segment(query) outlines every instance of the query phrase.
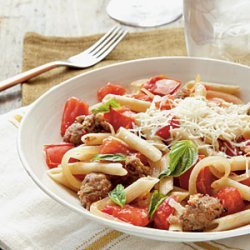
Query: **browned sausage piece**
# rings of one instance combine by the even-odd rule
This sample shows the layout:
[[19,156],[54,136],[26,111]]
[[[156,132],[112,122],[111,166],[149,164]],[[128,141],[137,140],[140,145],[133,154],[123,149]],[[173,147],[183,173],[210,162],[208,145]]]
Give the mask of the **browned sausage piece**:
[[182,215],[180,219],[181,219],[182,225],[184,231],[202,231],[209,227],[211,223],[211,221],[220,216],[223,211],[223,207],[219,199],[209,196],[210,195],[194,194],[196,195],[191,195],[186,206],[185,212]]
[[75,120],[75,121],[72,125],[68,127],[63,138],[64,142],[70,142],[76,145],[78,145],[82,144],[81,138],[83,134],[89,133],[110,132],[110,128],[108,123],[104,119],[102,115],[103,114],[99,114],[93,115],[95,114],[89,114],[91,115],[86,115],[78,116]]
[[82,206],[89,210],[91,204],[96,201],[100,200],[104,198],[108,195],[108,192],[112,190],[112,185],[110,181],[107,176],[107,175],[100,173],[90,173],[85,176],[85,177],[82,183],[82,185],[79,192],[78,193]]

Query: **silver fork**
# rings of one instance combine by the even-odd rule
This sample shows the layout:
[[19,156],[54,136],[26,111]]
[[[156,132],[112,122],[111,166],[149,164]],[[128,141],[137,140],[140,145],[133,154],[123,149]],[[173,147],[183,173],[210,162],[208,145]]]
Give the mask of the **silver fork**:
[[119,26],[115,26],[110,30],[94,44],[91,47],[84,51],[65,60],[61,61],[56,61],[45,64],[24,72],[0,82],[0,91],[4,90],[8,88],[23,82],[29,79],[55,68],[59,66],[66,66],[74,68],[86,68],[92,66],[96,64],[106,57],[118,44],[126,35],[127,31],[123,29],[123,28]]

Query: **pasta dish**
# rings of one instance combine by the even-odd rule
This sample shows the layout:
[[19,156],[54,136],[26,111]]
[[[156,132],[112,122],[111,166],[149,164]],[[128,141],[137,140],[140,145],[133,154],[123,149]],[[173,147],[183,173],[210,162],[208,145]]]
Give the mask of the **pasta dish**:
[[56,182],[77,193],[82,206],[97,216],[138,226],[155,228],[163,230],[196,232],[201,231],[224,231],[250,224],[250,178],[249,171],[250,155],[250,103],[245,103],[239,98],[241,89],[237,86],[203,82],[198,75],[195,80],[185,83],[167,76],[162,75],[132,82],[127,89],[117,84],[108,83],[97,91],[98,104],[89,106],[86,102],[75,97],[71,97],[66,101],[62,116],[61,129],[62,143],[46,145],[44,147],[49,176]]

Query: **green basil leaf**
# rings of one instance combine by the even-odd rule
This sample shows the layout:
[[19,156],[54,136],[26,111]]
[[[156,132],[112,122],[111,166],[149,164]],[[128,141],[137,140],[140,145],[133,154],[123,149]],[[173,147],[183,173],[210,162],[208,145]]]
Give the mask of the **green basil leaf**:
[[158,177],[159,179],[163,178],[167,176],[170,176],[171,172],[168,168],[167,170],[163,170]]
[[125,155],[121,154],[98,154],[94,156],[92,160],[97,160],[110,161],[115,162],[126,161],[127,157]]
[[171,173],[168,175],[176,177],[181,175],[189,169],[197,161],[198,157],[198,149],[197,147],[192,141],[188,140],[177,141],[173,146],[172,144],[171,149],[169,154],[170,162],[169,169]]
[[110,192],[108,193],[109,197],[113,202],[121,207],[123,207],[125,205],[126,201],[126,195],[124,190],[124,186],[120,184],[119,184]]
[[114,99],[112,99],[110,100],[105,103],[104,103],[95,109],[93,110],[92,111],[93,114],[102,113],[109,112],[110,108],[110,106],[113,108],[119,108],[121,107],[119,103]]
[[149,219],[151,219],[153,215],[161,203],[165,200],[167,196],[158,192],[158,190],[155,190],[152,195],[151,200],[149,206]]

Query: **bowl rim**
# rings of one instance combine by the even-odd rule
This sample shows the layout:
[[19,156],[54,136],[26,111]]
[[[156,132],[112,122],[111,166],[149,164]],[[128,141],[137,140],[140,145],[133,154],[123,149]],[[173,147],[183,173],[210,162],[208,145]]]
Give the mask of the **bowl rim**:
[[182,56],[163,56],[161,57],[153,57],[143,58],[116,63],[85,72],[66,80],[51,88],[47,91],[31,104],[27,112],[24,116],[18,130],[17,141],[17,151],[23,167],[29,176],[42,191],[54,200],[74,211],[95,222],[132,235],[138,235],[142,233],[141,237],[145,237],[157,240],[163,240],[164,235],[169,242],[169,238],[174,238],[173,241],[181,237],[183,242],[192,241],[192,242],[199,241],[206,241],[210,240],[221,239],[243,235],[249,234],[248,230],[245,226],[238,228],[225,231],[213,232],[181,232],[167,231],[153,228],[141,227],[136,226],[126,223],[110,220],[96,216],[85,209],[80,209],[69,203],[57,195],[41,182],[32,170],[29,165],[25,155],[22,149],[22,134],[25,129],[25,125],[31,112],[32,112],[34,108],[42,102],[44,98],[63,86],[73,81],[86,75],[90,75],[103,70],[133,63],[137,63],[149,61],[168,60],[176,60],[199,61],[206,61],[232,65],[250,70],[249,66],[244,65],[232,62],[209,58]]

